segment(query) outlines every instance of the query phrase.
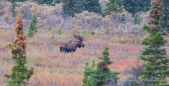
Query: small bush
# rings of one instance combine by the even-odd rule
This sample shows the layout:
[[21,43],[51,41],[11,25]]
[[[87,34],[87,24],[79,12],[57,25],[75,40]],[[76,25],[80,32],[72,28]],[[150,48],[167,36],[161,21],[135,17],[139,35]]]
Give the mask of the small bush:
[[139,14],[137,14],[139,13],[135,14],[134,19],[134,23],[138,25],[142,24],[141,23],[141,18]]
[[57,34],[60,35],[63,33],[60,27],[57,31]]
[[27,36],[29,37],[33,37],[31,36],[35,35],[33,34],[37,32],[37,18],[35,14],[31,22],[28,32]]

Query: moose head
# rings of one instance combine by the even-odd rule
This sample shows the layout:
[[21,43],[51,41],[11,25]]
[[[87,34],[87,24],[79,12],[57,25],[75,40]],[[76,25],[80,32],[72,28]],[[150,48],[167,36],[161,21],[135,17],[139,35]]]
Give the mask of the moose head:
[[67,43],[62,44],[60,47],[60,52],[75,52],[77,47],[79,48],[84,47],[85,47],[85,44],[81,42],[83,42],[83,38],[82,37],[77,35],[73,35],[74,38],[78,40],[76,41],[72,41],[72,40]]

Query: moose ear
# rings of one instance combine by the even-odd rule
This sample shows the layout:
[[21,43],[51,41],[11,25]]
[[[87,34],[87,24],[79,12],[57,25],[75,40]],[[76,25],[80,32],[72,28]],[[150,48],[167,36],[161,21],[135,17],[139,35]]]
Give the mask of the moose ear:
[[83,41],[83,38],[77,35],[73,35],[74,38],[80,41]]

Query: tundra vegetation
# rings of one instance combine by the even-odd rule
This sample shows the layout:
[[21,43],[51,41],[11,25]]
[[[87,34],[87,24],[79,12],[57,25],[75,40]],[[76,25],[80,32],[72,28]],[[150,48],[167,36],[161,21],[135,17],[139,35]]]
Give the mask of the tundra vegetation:
[[[24,53],[27,55],[22,57],[24,57],[23,68],[31,72],[22,72],[21,79],[29,86],[80,86],[88,84],[97,85],[105,85],[111,86],[112,84],[118,86],[126,86],[131,85],[136,86],[142,84],[146,86],[151,85],[155,86],[169,84],[168,69],[169,42],[167,25],[168,11],[168,0],[142,0],[140,3],[140,0],[0,0],[0,65],[0,85],[7,85],[13,80],[9,77],[16,73],[13,69],[16,64],[10,49],[5,47],[8,44],[12,43],[16,35],[13,29],[15,25],[15,21],[17,20],[17,15],[19,12],[23,22],[23,32],[28,34],[32,32],[35,33],[32,37],[27,37],[27,40],[23,43],[27,43]],[[80,40],[75,40],[73,35],[85,37],[85,41],[81,42],[86,46],[82,48],[75,48],[76,52],[66,53],[60,52],[60,46],[65,43],[71,43],[76,41],[80,42]],[[156,81],[161,79],[165,82],[157,82],[153,83],[149,82],[142,82],[145,78]],[[100,65],[102,65],[107,71],[102,70]],[[103,62],[109,61],[114,63],[108,64]],[[7,73],[12,73],[6,75],[9,79],[3,76]],[[36,30],[30,29],[31,27],[36,28]],[[107,60],[98,57],[108,58]],[[106,77],[110,74],[113,77]],[[89,66],[91,61],[93,66]],[[95,82],[90,82],[91,78]],[[101,54],[103,49],[105,53]],[[34,14],[36,17],[34,22]],[[85,66],[85,62],[89,62]],[[107,75],[103,76],[106,72]],[[158,30],[154,30],[155,27]],[[107,54],[109,51],[109,57]],[[31,69],[32,66],[35,69]],[[106,42],[107,44],[105,49]]]

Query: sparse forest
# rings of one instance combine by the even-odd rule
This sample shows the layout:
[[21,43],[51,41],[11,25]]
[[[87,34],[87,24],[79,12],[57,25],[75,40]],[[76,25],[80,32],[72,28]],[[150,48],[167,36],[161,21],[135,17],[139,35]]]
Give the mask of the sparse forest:
[[169,25],[168,21],[169,5],[169,0],[0,0],[0,86],[169,86]]

